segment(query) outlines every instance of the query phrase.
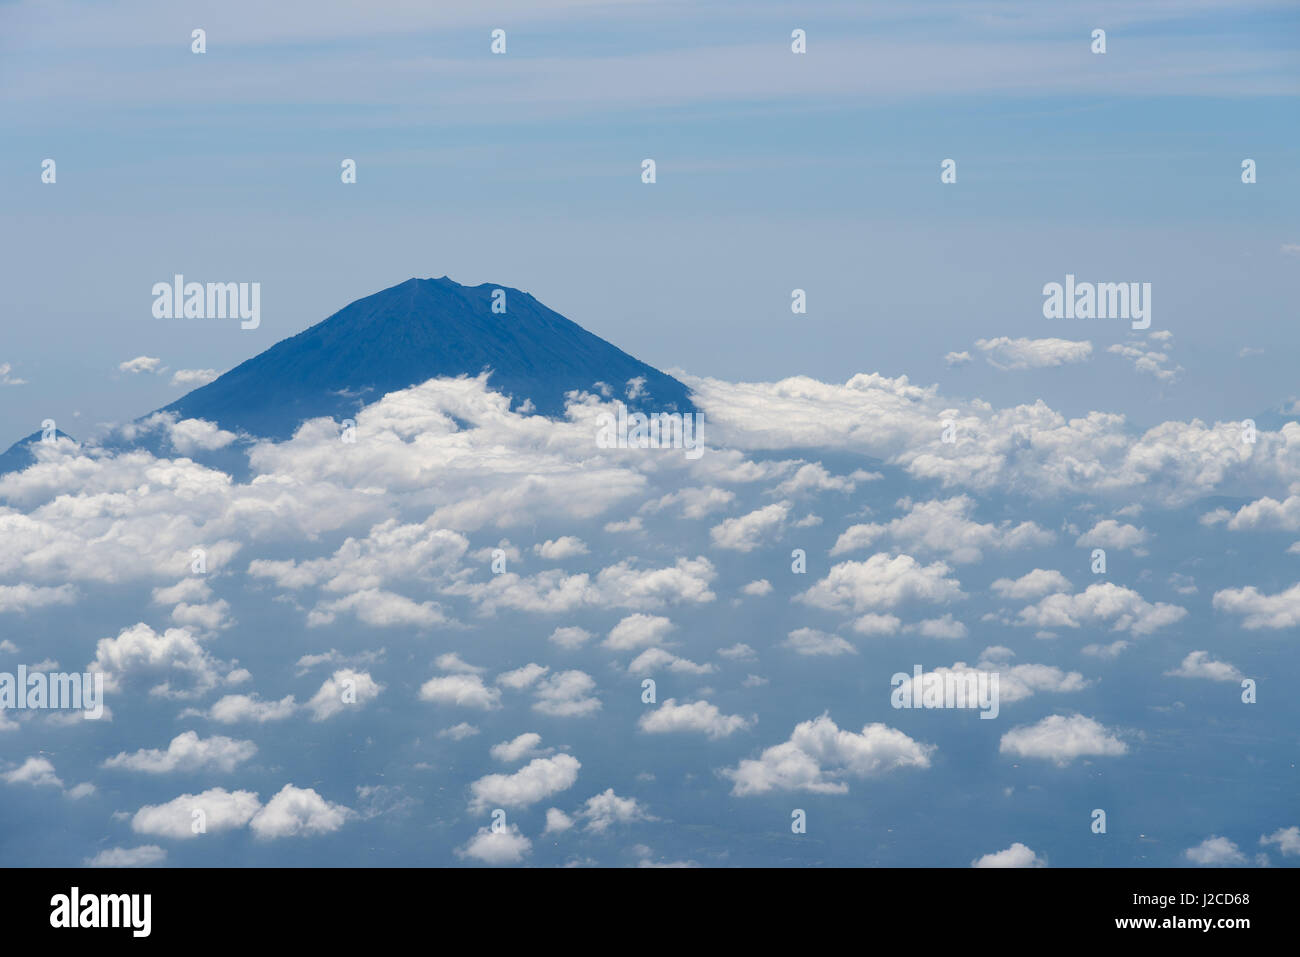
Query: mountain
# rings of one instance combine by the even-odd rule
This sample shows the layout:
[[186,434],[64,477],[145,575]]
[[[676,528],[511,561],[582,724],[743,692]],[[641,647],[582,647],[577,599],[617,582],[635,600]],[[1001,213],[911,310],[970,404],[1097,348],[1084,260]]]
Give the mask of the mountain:
[[[16,471],[21,471],[36,463],[36,458],[31,448],[42,441],[43,432],[39,430],[13,443],[4,453],[0,454],[0,475]],[[75,443],[71,436],[61,430],[56,429],[54,434],[58,438],[67,439]]]
[[[606,383],[631,408],[647,411],[695,411],[688,390],[681,382],[636,359],[550,309],[525,292],[489,284],[463,286],[445,277],[437,279],[412,279],[356,301],[302,333],[282,341],[160,410],[215,422],[224,429],[279,439],[290,437],[302,419],[323,416],[345,418],[386,394],[433,378],[491,371],[488,386],[511,397],[514,410],[530,400],[537,413],[553,417],[564,415],[564,394],[571,390],[596,391],[596,382]],[[626,399],[627,383],[636,377],[646,380],[637,399]],[[506,313],[492,313],[493,293],[504,289]]]

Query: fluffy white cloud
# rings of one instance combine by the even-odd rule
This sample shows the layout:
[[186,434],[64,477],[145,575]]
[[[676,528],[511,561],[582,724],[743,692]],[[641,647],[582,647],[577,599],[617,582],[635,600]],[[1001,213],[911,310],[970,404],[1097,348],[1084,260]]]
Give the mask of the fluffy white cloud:
[[557,627],[549,637],[550,641],[563,649],[572,650],[579,648],[593,637],[590,633],[581,628],[573,626]]
[[0,585],[0,613],[29,610],[57,605],[71,605],[78,599],[78,590],[73,586],[67,584],[55,587],[43,587],[26,584],[20,584],[12,586]]
[[512,774],[489,774],[471,783],[470,810],[476,813],[496,807],[514,808],[527,807],[569,788],[576,782],[581,763],[571,755],[559,754],[552,757],[536,758]]
[[1212,659],[1207,651],[1192,651],[1183,660],[1178,668],[1165,672],[1166,675],[1190,678],[1199,678],[1219,681],[1238,682],[1244,677],[1240,671],[1229,663]]
[[676,699],[668,698],[657,708],[642,715],[637,726],[646,733],[674,733],[687,732],[702,733],[714,740],[726,737],[749,726],[751,722],[738,715],[725,715],[715,705],[703,700],[690,703],[677,704]]
[[1049,595],[1033,605],[1019,611],[1019,624],[1043,628],[1069,627],[1073,628],[1108,624],[1113,631],[1128,631],[1137,636],[1145,635],[1182,620],[1188,612],[1182,607],[1159,602],[1153,604],[1145,601],[1136,591],[1107,582],[1090,585],[1084,592],[1072,595],[1061,593]]
[[989,365],[1002,370],[1018,370],[1054,367],[1086,361],[1092,354],[1092,344],[1087,341],[1076,341],[1057,338],[1041,338],[1037,339],[998,337],[977,340],[976,347],[983,353]]
[[1212,835],[1195,847],[1187,849],[1183,855],[1195,865],[1220,867],[1231,866],[1240,866],[1247,863],[1247,858],[1235,843],[1224,837]]
[[83,862],[85,867],[129,868],[134,867],[153,867],[162,865],[166,858],[166,851],[157,845],[142,845],[134,848],[125,848],[117,847],[104,850]]
[[1046,860],[1042,858],[1027,846],[1019,842],[1015,842],[1005,850],[985,855],[973,861],[971,866],[975,868],[1038,868],[1046,866]]
[[254,695],[233,694],[224,696],[212,705],[208,715],[211,719],[226,724],[231,724],[249,721],[259,723],[282,720],[291,716],[298,709],[293,695],[289,695],[278,701],[265,701]]
[[359,708],[378,697],[384,687],[374,680],[369,673],[350,669],[341,669],[325,680],[318,691],[305,705],[312,713],[313,721],[323,721],[350,708]]
[[758,759],[743,759],[737,767],[722,772],[733,781],[732,795],[743,796],[777,790],[835,794],[848,792],[847,778],[865,778],[908,767],[927,768],[935,746],[917,742],[902,732],[879,723],[865,725],[860,734],[840,729],[827,714],[818,718],[798,723],[788,741],[764,750]]
[[743,516],[727,519],[710,530],[711,540],[716,547],[744,552],[750,552],[762,545],[765,540],[776,537],[788,517],[791,507],[788,502],[780,502],[759,508]]
[[175,371],[170,382],[171,385],[194,389],[210,383],[220,376],[216,369],[181,369]]
[[856,648],[839,636],[808,628],[801,628],[790,632],[787,638],[782,644],[801,655],[810,656],[835,656],[843,654],[856,654]]
[[907,551],[940,555],[958,563],[980,562],[985,550],[1007,550],[1044,546],[1052,543],[1055,535],[1031,522],[1014,523],[1008,520],[997,524],[981,524],[969,518],[975,507],[974,500],[964,495],[950,498],[913,504],[905,499],[900,505],[910,509],[906,515],[883,524],[855,525],[841,535],[832,549],[832,556],[867,546],[885,536]]
[[511,824],[498,831],[488,827],[480,828],[472,839],[462,848],[456,851],[459,856],[473,859],[491,865],[520,863],[531,850],[532,842],[521,833],[516,825]]
[[906,631],[930,638],[953,640],[964,638],[968,635],[968,630],[964,623],[953,618],[952,614],[946,614],[940,618],[923,620],[911,625],[907,626]]
[[245,826],[262,807],[256,793],[242,790],[231,792],[221,788],[212,788],[198,794],[183,794],[165,804],[143,806],[133,816],[131,825],[134,832],[178,839],[191,839],[202,833],[217,833]]
[[1092,547],[1111,548],[1120,550],[1133,549],[1146,543],[1149,537],[1147,531],[1128,524],[1120,523],[1113,519],[1107,519],[1098,522],[1088,531],[1079,536],[1075,544],[1080,547]]
[[1300,827],[1296,826],[1285,828],[1280,828],[1272,834],[1261,836],[1259,842],[1262,846],[1277,845],[1280,853],[1287,856],[1300,855]]
[[546,822],[543,834],[562,833],[572,828],[574,824],[573,820],[559,808],[549,808],[546,813]]
[[1000,597],[1013,599],[1026,600],[1034,599],[1051,593],[1070,591],[1071,584],[1060,571],[1036,568],[1017,579],[1001,578],[994,581],[991,586],[992,591]]
[[203,740],[193,730],[176,735],[165,749],[142,749],[130,754],[123,752],[103,762],[103,767],[154,773],[190,772],[211,769],[229,773],[256,754],[257,746],[252,742],[217,735]]
[[672,622],[666,617],[638,613],[623,618],[612,629],[604,642],[605,647],[617,651],[626,651],[646,647],[661,645],[674,628]]
[[1265,595],[1253,586],[1220,590],[1214,594],[1212,604],[1215,609],[1242,616],[1242,627],[1249,630],[1293,628],[1300,623],[1300,582],[1283,591],[1273,595]]
[[1048,716],[1035,724],[1013,728],[1002,736],[999,747],[1000,752],[1017,756],[1050,760],[1064,767],[1076,758],[1098,756],[1119,756],[1127,753],[1128,747],[1110,731],[1093,719],[1078,714]]
[[918,601],[937,603],[965,597],[957,580],[948,576],[949,566],[940,561],[924,567],[909,555],[890,556],[880,552],[863,562],[848,561],[833,566],[826,577],[798,596],[797,600],[824,609],[840,611],[867,612],[883,608],[891,609],[905,602]]
[[645,806],[635,798],[624,798],[617,796],[613,789],[611,788],[590,798],[577,814],[586,821],[586,830],[595,833],[605,833],[612,825],[655,820],[649,813]]
[[309,626],[314,627],[332,624],[340,612],[352,612],[362,623],[375,627],[400,627],[404,626],[429,627],[445,623],[447,619],[442,609],[436,602],[428,601],[418,603],[399,594],[379,589],[365,589],[342,598],[319,603],[310,613],[307,620]]
[[633,567],[629,560],[601,569],[594,580],[586,573],[568,575],[558,570],[548,570],[525,579],[513,573],[493,575],[489,581],[457,583],[446,588],[446,594],[467,596],[489,614],[501,609],[543,613],[567,613],[583,607],[622,608],[637,610],[658,608],[666,604],[710,602],[717,597],[708,587],[717,573],[707,558],[679,558],[672,567],[641,570]]
[[533,662],[499,675],[496,679],[496,683],[511,690],[522,690],[531,686],[540,678],[549,672],[549,667]]
[[661,670],[666,670],[673,673],[698,675],[712,673],[714,669],[711,664],[701,664],[673,654],[661,648],[650,648],[640,654],[629,664],[628,673],[635,675],[649,675]]
[[[960,661],[949,667],[938,667],[922,674],[998,674],[998,701],[1003,705],[1028,698],[1038,692],[1071,693],[1085,688],[1090,684],[1080,672],[1067,672],[1055,666],[1031,663],[1012,665],[1010,659],[1014,654],[1004,647],[992,647],[985,650],[974,667]],[[913,678],[909,678],[900,684],[899,689],[905,695],[909,695]]]
[[548,540],[534,547],[535,553],[547,560],[561,560],[572,557],[588,554],[589,549],[582,540],[572,536],[563,536],[555,540]]
[[122,372],[130,374],[153,373],[158,372],[161,366],[161,359],[142,355],[119,363],[118,370]]
[[344,825],[352,813],[347,807],[327,801],[313,789],[297,787],[287,784],[250,819],[249,826],[257,838],[267,840],[293,836],[308,836],[333,832]]
[[[150,693],[166,697],[193,698],[217,686],[225,666],[210,655],[186,628],[169,629],[160,635],[146,624],[140,623],[122,631],[117,637],[100,639],[96,645],[96,657],[83,669],[89,673],[103,672],[106,690],[120,691],[124,681],[137,676],[165,679],[162,683],[153,687]],[[189,687],[173,688],[171,682],[179,678]]]
[[582,717],[592,715],[601,708],[601,702],[591,694],[596,688],[595,680],[587,673],[577,670],[569,670],[551,675],[539,681],[536,686],[533,709],[539,713],[554,717]]
[[21,765],[0,775],[6,783],[38,787],[50,786],[62,788],[63,783],[56,773],[53,764],[46,758],[33,756],[26,759]]
[[429,679],[420,687],[419,696],[422,700],[438,703],[488,710],[500,707],[501,690],[486,685],[478,674],[454,674]]
[[513,739],[499,743],[491,747],[489,753],[496,760],[505,763],[513,763],[531,755],[536,752],[542,741],[541,735],[534,732],[528,732],[519,735]]

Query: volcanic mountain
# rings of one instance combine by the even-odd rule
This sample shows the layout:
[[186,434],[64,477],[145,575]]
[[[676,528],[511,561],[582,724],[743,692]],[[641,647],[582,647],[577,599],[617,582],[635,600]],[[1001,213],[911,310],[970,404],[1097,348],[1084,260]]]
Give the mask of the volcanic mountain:
[[[488,387],[510,396],[512,409],[530,408],[552,418],[564,414],[565,393],[576,389],[595,393],[602,382],[631,408],[647,411],[695,411],[688,390],[681,382],[627,354],[550,309],[525,292],[490,284],[463,286],[445,277],[437,279],[412,279],[356,301],[316,325],[266,350],[160,410],[214,422],[224,429],[277,439],[289,438],[301,421],[315,416],[348,417],[385,394],[435,378],[490,372]],[[494,292],[504,293],[505,313],[493,312]],[[644,380],[628,399],[628,382]]]

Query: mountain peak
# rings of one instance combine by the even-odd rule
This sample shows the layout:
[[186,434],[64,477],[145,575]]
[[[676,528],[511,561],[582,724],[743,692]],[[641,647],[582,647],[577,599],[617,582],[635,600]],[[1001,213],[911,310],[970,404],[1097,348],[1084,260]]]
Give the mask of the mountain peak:
[[445,276],[438,278],[414,278],[355,301],[323,321],[275,345],[213,381],[163,408],[186,418],[203,418],[225,428],[277,439],[288,438],[303,419],[320,416],[346,418],[383,395],[434,378],[489,373],[488,386],[510,396],[513,410],[530,401],[539,415],[563,416],[566,391],[596,391],[602,382],[622,396],[629,380],[644,379],[635,399],[623,398],[629,406],[649,411],[694,411],[688,390],[681,382],[625,353],[540,303],[527,292],[489,283],[466,287]]

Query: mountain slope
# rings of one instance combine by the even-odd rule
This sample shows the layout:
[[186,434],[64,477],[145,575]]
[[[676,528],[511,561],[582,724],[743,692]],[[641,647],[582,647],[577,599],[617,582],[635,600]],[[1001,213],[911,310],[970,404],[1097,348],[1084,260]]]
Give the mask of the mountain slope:
[[[475,375],[490,368],[489,387],[512,396],[512,409],[530,399],[537,412],[551,417],[564,414],[564,392],[576,389],[594,391],[596,382],[607,383],[622,397],[629,379],[645,378],[642,395],[626,404],[648,411],[695,411],[686,387],[677,380],[632,357],[545,306],[526,293],[489,284],[467,287],[446,279],[413,279],[359,300],[299,334],[277,344],[161,410],[215,422],[223,428],[279,439],[288,438],[303,419],[319,416],[347,417],[387,393],[440,376]],[[506,289],[506,314],[491,312],[493,290]]]

